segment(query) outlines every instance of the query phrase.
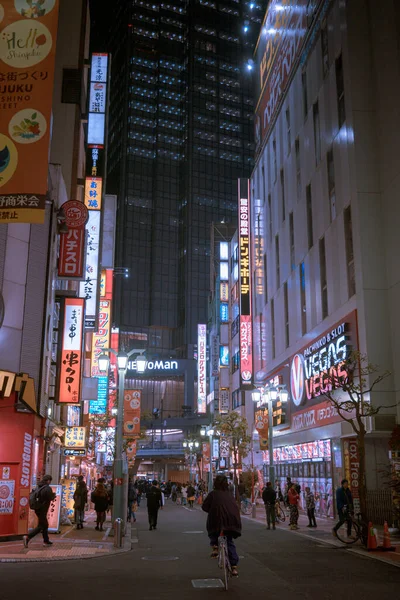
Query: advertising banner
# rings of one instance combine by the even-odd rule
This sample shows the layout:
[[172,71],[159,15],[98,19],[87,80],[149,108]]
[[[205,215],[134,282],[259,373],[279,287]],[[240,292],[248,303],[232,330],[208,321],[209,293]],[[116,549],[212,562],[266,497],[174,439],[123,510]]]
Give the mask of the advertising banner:
[[229,442],[228,440],[221,437],[220,440],[220,457],[223,458],[227,458],[231,455]]
[[84,300],[81,298],[66,298],[64,305],[64,320],[62,340],[61,362],[59,371],[58,402],[66,404],[78,404],[80,400],[81,370],[82,341],[84,310]]
[[89,405],[89,414],[105,414],[107,411],[108,387],[108,376],[98,376],[98,389],[97,400],[90,400]]
[[208,442],[203,442],[202,445],[203,465],[203,471],[206,472],[210,472],[211,454],[210,443]]
[[228,302],[229,300],[229,284],[226,282],[221,282],[220,285],[220,301],[223,302]]
[[128,442],[126,449],[126,453],[128,462],[128,467],[132,467],[134,466],[137,450],[137,441],[136,440]]
[[260,450],[268,450],[268,443],[269,425],[268,410],[260,410],[255,412],[255,427],[258,431],[259,437]]
[[225,389],[221,389],[219,393],[219,410],[220,414],[227,414],[229,411],[230,406],[229,399],[229,390]]
[[360,498],[359,487],[360,483],[359,470],[359,461],[358,444],[356,438],[343,439],[344,462],[345,468],[345,477],[349,482],[349,486],[352,494],[354,510],[356,514],[360,512]]
[[125,390],[124,397],[124,414],[123,433],[124,437],[140,437],[140,424],[141,402],[141,390]]
[[211,375],[214,377],[218,376],[219,372],[219,336],[215,335],[211,336]]
[[85,448],[86,444],[86,427],[76,426],[78,427],[65,427],[65,434],[64,443],[65,447],[70,448]]
[[50,136],[54,70],[58,20],[58,0],[46,0],[34,3],[28,0],[10,0],[0,5],[0,74],[3,98],[1,105],[0,138],[0,223],[43,223],[45,214],[45,202],[47,190],[49,145]]
[[15,481],[11,480],[0,480],[0,515],[8,514],[12,514],[14,509],[14,493]]
[[206,377],[206,338],[207,332],[205,324],[198,324],[198,366],[197,370],[198,378],[198,398],[197,413],[206,413],[207,386]]
[[89,319],[95,319],[97,310],[97,291],[98,285],[100,234],[101,213],[98,211],[90,210],[87,224],[86,225],[87,238],[86,243],[86,263],[84,276],[84,280],[80,285],[80,296],[85,298],[86,303],[85,310],[85,322]]
[[217,460],[219,457],[219,438],[213,438],[212,451],[212,460]]
[[60,234],[60,243],[58,267],[58,277],[62,279],[81,280],[84,276],[85,242],[85,226],[80,226],[82,227],[69,229],[68,232]]
[[73,479],[65,479],[61,481],[62,485],[61,506],[65,511],[67,517],[71,518],[74,514],[74,494],[76,487],[76,481]]
[[110,348],[111,314],[111,300],[101,300],[99,304],[98,331],[92,334],[92,346],[91,369],[91,377],[97,377],[104,376],[104,373],[100,373],[98,366],[98,358],[102,353],[104,348]]
[[239,179],[238,184],[239,220],[239,244],[240,296],[240,379],[241,385],[246,386],[251,385],[253,372],[252,355],[252,333],[251,310],[251,286],[250,241],[250,227],[249,223],[250,213],[249,179]]

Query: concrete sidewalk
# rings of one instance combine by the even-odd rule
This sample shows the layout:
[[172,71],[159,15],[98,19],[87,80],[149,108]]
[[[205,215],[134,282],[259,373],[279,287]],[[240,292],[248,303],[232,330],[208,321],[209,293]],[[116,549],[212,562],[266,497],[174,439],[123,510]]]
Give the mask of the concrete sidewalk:
[[132,539],[135,540],[136,528],[131,528],[131,524],[127,523],[127,529],[122,548],[114,548],[114,540],[111,536],[112,530],[110,515],[104,525],[104,532],[95,530],[96,516],[94,510],[85,514],[84,528],[80,530],[76,529],[75,525],[69,526],[61,526],[61,534],[49,534],[54,545],[50,547],[43,547],[43,535],[39,534],[29,542],[28,548],[24,548],[22,540],[0,543],[0,562],[45,562],[61,560],[68,560],[99,557],[99,556],[112,555],[130,551],[132,547]]

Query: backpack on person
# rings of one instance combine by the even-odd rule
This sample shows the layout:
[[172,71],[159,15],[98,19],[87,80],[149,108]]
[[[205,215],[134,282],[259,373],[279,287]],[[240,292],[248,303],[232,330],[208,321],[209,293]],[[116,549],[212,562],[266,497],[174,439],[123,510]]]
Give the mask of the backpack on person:
[[36,489],[32,490],[29,496],[29,506],[31,510],[39,510],[44,504],[40,499],[40,494],[41,490],[46,486],[40,486],[42,487],[37,486]]

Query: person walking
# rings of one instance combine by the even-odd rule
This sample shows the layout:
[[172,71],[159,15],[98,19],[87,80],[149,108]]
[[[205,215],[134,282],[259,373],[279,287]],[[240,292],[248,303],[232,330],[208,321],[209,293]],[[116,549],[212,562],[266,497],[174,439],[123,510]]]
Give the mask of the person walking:
[[177,498],[177,486],[173,481],[171,488],[171,498],[173,502],[176,502]]
[[215,478],[214,485],[214,489],[208,494],[203,503],[202,508],[208,514],[207,521],[207,530],[212,549],[211,558],[218,558],[218,537],[222,531],[227,538],[228,556],[232,569],[232,576],[238,576],[237,566],[239,559],[235,545],[233,540],[241,536],[241,519],[238,505],[235,499],[230,492],[227,477],[223,475],[219,475]]
[[190,508],[193,508],[195,499],[195,489],[192,484],[193,483],[189,483],[187,490],[187,498],[189,505]]
[[136,518],[135,513],[137,509],[137,491],[131,480],[129,480],[128,487],[128,507],[127,522],[131,522],[132,517],[133,518],[133,522],[136,522]]
[[177,499],[176,500],[176,504],[181,505],[182,503],[182,487],[180,483],[178,483],[177,488],[176,495]]
[[315,499],[314,495],[311,491],[310,487],[306,487],[305,490],[305,496],[307,513],[309,521],[309,523],[306,527],[317,527],[315,515]]
[[267,523],[267,529],[269,530],[271,527],[271,522],[273,530],[277,529],[276,528],[276,514],[275,509],[276,497],[276,493],[272,486],[272,482],[267,482],[266,486],[262,494],[262,498],[265,506]]
[[106,519],[106,512],[109,506],[109,495],[105,486],[103,483],[98,483],[91,495],[91,500],[94,504],[96,513],[96,524],[95,529],[98,530],[103,531],[103,525]]
[[187,503],[187,486],[188,485],[184,484],[182,486],[182,503],[185,507]]
[[73,498],[74,498],[75,521],[77,529],[83,529],[83,525],[85,513],[85,506],[87,502],[88,496],[88,490],[86,484],[82,475],[78,475],[77,483]]
[[347,479],[343,479],[341,482],[341,487],[338,488],[336,492],[336,501],[339,518],[339,520],[335,526],[332,530],[332,534],[337,538],[337,531],[347,520],[347,537],[351,537],[351,528],[352,526],[351,515],[353,511],[353,500],[351,492],[349,488]]
[[159,489],[157,480],[153,480],[152,485],[148,491],[146,496],[147,500],[147,505],[149,525],[149,530],[156,530],[157,528],[158,512],[161,507],[162,509],[162,498],[160,489]]
[[53,491],[50,486],[52,479],[52,475],[45,475],[35,490],[35,497],[36,499],[34,511],[38,519],[38,525],[27,535],[23,535],[23,543],[25,548],[27,548],[29,541],[39,533],[42,532],[43,540],[43,545],[47,547],[54,543],[49,540],[48,529],[48,522],[47,515],[51,502],[56,498],[56,494]]
[[298,506],[299,499],[300,497],[296,489],[296,485],[293,483],[291,483],[288,492],[288,498],[290,514],[290,529],[295,530],[299,529],[298,524],[299,513]]

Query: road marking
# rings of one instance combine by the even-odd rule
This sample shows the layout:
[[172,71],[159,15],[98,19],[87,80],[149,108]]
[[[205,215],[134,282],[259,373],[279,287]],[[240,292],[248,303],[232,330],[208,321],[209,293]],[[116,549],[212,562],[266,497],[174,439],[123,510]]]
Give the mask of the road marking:
[[196,579],[191,581],[194,588],[223,588],[225,587],[221,579]]
[[188,534],[202,534],[205,532],[203,531],[185,531],[181,533]]
[[142,559],[140,560],[149,561],[172,561],[179,560],[179,557],[173,556],[163,556],[165,557],[159,556],[145,556],[140,558]]

